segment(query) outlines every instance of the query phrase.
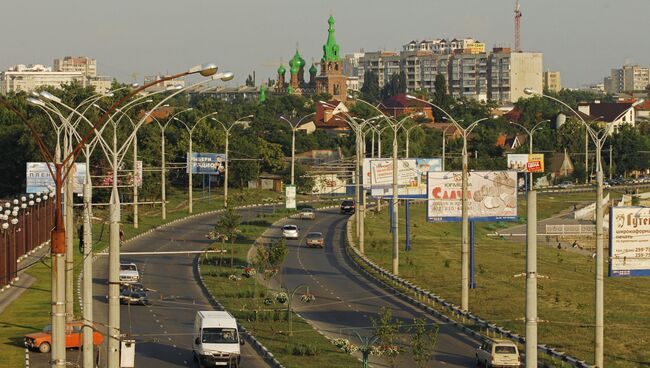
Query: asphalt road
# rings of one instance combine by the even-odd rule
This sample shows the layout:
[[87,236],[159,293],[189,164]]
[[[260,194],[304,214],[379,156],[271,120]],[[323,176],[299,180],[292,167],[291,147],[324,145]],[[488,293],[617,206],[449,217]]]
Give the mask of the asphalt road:
[[[281,236],[281,225],[288,223],[296,224],[300,229],[300,238],[296,240],[288,240],[289,253],[282,269],[279,283],[291,290],[302,284],[307,284],[317,300],[308,304],[302,303],[298,297],[303,294],[304,289],[296,293],[296,298],[293,303],[294,310],[319,330],[331,337],[345,337],[354,342],[354,331],[358,331],[361,335],[369,335],[369,329],[372,325],[371,318],[378,319],[378,311],[381,306],[390,308],[394,317],[401,319],[405,325],[411,324],[414,317],[427,319],[428,323],[437,323],[441,327],[435,355],[429,367],[474,367],[474,352],[479,343],[452,326],[447,325],[376,286],[351,265],[344,254],[346,215],[341,215],[335,209],[317,212],[316,221],[291,219],[280,222],[265,232],[266,238],[277,238]],[[324,249],[306,248],[304,244],[304,238],[309,231],[318,231],[324,233],[326,245]],[[375,358],[370,362],[377,367],[388,366],[383,362]],[[400,366],[413,366],[407,357]]]
[[[149,256],[121,256],[121,262],[132,262],[137,264],[144,286],[155,291],[149,292],[150,306],[121,305],[121,330],[136,341],[136,367],[198,367],[193,359],[191,345],[193,324],[196,310],[214,310],[199,285],[193,267],[194,255],[153,255]],[[125,252],[143,252],[201,250],[211,243],[204,235],[213,227],[216,220],[216,215],[206,215],[174,224],[153,232],[129,243],[120,249]],[[100,256],[94,263],[93,293],[94,297],[94,316],[99,325],[106,325],[108,319],[107,288],[107,276],[108,256]],[[263,368],[270,367],[257,353],[251,345],[247,344],[242,347],[241,367]],[[47,367],[48,354],[30,353],[33,358],[31,367]],[[81,352],[75,349],[67,351],[67,359],[75,363],[81,362]],[[106,367],[106,342],[100,348],[100,367]],[[247,210],[241,213],[245,216],[253,214],[253,210]]]

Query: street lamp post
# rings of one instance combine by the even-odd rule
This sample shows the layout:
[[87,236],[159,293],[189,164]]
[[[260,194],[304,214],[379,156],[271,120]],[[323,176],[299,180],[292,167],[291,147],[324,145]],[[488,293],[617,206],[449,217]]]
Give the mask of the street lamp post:
[[[245,129],[251,122],[245,119],[253,118],[253,115],[247,115],[247,116],[240,118],[233,122],[229,125],[213,117],[211,119],[219,123],[223,127],[225,134],[226,139],[225,142],[225,162],[224,185],[224,208],[228,208],[228,175],[230,166],[229,157],[229,140],[230,132],[233,127],[237,125],[242,125]],[[293,183],[293,174],[294,176],[293,167],[293,144],[292,147],[292,185]],[[293,129],[291,130],[294,132],[293,137],[293,142],[295,145],[295,130]]]
[[292,132],[292,145],[291,168],[291,185],[295,185],[295,173],[294,169],[295,159],[295,134],[300,125],[304,122],[305,119],[315,114],[316,113],[310,113],[300,118],[297,122],[293,122],[283,116],[280,116],[280,119],[288,123]]

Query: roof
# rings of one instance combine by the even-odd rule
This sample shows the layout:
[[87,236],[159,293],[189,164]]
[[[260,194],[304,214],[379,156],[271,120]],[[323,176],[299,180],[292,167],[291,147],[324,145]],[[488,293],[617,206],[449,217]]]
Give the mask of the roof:
[[650,99],[647,99],[640,104],[635,107],[636,110],[650,110]]
[[427,109],[425,108],[431,109],[430,105],[422,101],[415,99],[408,99],[406,94],[399,94],[388,98],[382,101],[382,106],[386,108],[407,108],[412,107]]
[[[151,123],[154,119],[164,119],[170,116],[171,112],[172,114],[173,108],[171,107],[160,107],[150,113],[147,117],[145,121],[145,124]],[[138,119],[142,119],[149,110],[141,110],[138,114]]]
[[607,122],[612,122],[616,120],[616,118],[632,107],[632,103],[588,103],[589,109],[589,115],[593,117],[597,117],[599,120],[603,120]]
[[573,172],[573,165],[570,158],[569,158],[568,154],[564,153],[557,153],[557,152],[552,154],[550,167],[552,172],[560,172],[566,160],[570,166],[567,170],[569,172]]

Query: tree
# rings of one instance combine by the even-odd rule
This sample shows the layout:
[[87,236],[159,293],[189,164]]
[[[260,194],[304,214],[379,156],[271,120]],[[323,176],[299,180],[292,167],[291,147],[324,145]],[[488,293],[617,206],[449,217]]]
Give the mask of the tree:
[[444,74],[437,74],[434,83],[433,103],[437,105],[446,110],[452,102],[452,98],[448,93],[447,87],[447,83]]
[[249,74],[245,82],[245,85],[250,87],[254,87],[255,85],[255,81],[252,75]]
[[430,328],[427,327],[424,319],[418,318],[414,318],[413,323],[412,334],[410,347],[410,351],[417,366],[421,368],[426,367],[434,352],[440,326],[434,325]]
[[398,334],[403,324],[402,320],[393,319],[391,309],[386,307],[381,307],[379,311],[379,319],[370,318],[373,326],[374,333],[381,345],[383,355],[387,357],[392,367],[394,367],[397,357],[400,353],[400,349],[398,343]]
[[259,155],[261,160],[261,164],[262,170],[267,170],[271,172],[276,172],[281,171],[284,167],[284,155],[282,151],[282,146],[278,144],[270,143],[262,138],[258,138],[259,150]]
[[390,76],[389,82],[385,84],[381,91],[381,95],[382,99],[384,99],[401,94],[406,93],[406,75],[400,72],[401,73],[395,73]]
[[378,76],[373,70],[369,70],[364,73],[364,82],[361,88],[362,98],[367,101],[373,103],[379,101],[381,92],[380,90]]
[[271,244],[271,245],[268,249],[268,262],[270,266],[275,267],[279,267],[284,261],[288,253],[288,248],[284,240],[285,239],[279,239]]
[[234,267],[234,244],[236,240],[241,232],[240,226],[241,222],[241,216],[231,208],[228,208],[226,212],[219,218],[215,227],[215,231],[221,236],[223,240],[230,240],[231,246],[231,257],[230,268]]

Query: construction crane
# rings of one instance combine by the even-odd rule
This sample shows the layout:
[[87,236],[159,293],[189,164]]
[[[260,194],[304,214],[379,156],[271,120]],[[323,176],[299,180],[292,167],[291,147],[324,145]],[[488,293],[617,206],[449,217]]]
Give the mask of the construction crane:
[[521,47],[520,30],[522,13],[520,9],[520,5],[519,0],[516,0],[516,5],[514,13],[515,13],[515,52],[521,52]]

